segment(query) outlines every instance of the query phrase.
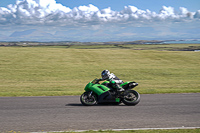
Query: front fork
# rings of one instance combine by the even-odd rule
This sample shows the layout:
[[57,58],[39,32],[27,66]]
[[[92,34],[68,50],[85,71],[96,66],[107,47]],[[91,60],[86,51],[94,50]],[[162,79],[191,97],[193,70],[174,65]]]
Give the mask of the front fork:
[[91,91],[88,96],[91,97],[93,92],[94,91]]

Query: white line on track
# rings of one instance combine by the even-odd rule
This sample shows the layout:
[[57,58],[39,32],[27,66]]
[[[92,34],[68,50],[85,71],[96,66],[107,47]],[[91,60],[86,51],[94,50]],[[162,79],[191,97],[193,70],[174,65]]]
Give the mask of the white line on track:
[[[127,129],[110,129],[100,130],[103,131],[110,131],[108,130],[115,131],[121,131],[136,130],[165,130],[180,129],[200,129],[200,127],[187,127],[181,126],[183,127],[177,127],[163,128],[141,128]],[[53,133],[58,132],[56,133],[67,132],[78,132],[93,131],[100,131],[98,130],[72,130],[70,131],[55,131],[41,132],[29,132],[32,133]]]

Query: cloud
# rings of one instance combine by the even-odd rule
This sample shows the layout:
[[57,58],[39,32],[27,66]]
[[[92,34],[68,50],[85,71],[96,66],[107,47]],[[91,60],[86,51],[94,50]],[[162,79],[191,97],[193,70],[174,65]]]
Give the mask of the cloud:
[[193,12],[188,11],[186,8],[182,7],[179,8],[179,12],[175,11],[173,7],[169,7],[163,6],[159,13],[154,12],[149,10],[141,10],[134,6],[125,6],[122,11],[114,11],[109,7],[101,10],[97,7],[91,4],[84,6],[75,7],[72,9],[56,2],[55,0],[21,0],[23,1],[17,0],[15,5],[10,5],[6,8],[0,6],[0,24],[3,25],[7,24],[22,25],[58,25],[65,26],[70,25],[77,26],[90,24],[91,25],[109,23],[138,23],[138,22],[142,23],[156,21],[183,21],[200,19],[200,10]]
[[147,39],[174,39],[195,38],[199,38],[200,34],[200,9],[193,13],[184,7],[180,7],[178,11],[172,7],[163,6],[158,12],[147,10],[142,10],[134,6],[129,5],[124,7],[122,11],[116,11],[109,7],[101,9],[91,4],[78,6],[71,9],[68,7],[56,2],[56,0],[17,0],[14,5],[11,4],[6,7],[0,7],[0,40],[11,41],[22,40],[45,41],[61,41],[65,40],[69,41],[127,41]]

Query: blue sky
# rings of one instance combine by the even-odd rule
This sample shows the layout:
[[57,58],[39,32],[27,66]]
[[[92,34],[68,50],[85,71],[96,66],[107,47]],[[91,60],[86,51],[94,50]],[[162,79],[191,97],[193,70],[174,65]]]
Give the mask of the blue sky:
[[[200,0],[57,0],[57,3],[60,3],[71,8],[80,6],[81,5],[85,5],[92,4],[98,7],[100,8],[98,9],[103,9],[109,7],[110,7],[114,10],[118,10],[118,11],[122,10],[124,6],[131,5],[132,5],[144,10],[147,9],[149,9],[156,12],[160,10],[163,5],[167,6],[171,6],[177,9],[180,7],[185,7],[189,10],[191,11],[195,11],[200,9]],[[0,5],[1,7],[5,7],[10,4],[15,4],[16,0],[1,0]]]
[[1,0],[0,5],[0,40],[20,40],[53,41],[126,41],[137,40],[170,39],[195,39],[200,38],[200,0],[47,0],[21,0],[17,2],[14,0]]

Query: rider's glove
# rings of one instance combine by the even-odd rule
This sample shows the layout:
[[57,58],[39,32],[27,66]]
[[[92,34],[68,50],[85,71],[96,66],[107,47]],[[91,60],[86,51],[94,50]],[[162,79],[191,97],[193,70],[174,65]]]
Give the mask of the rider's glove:
[[101,79],[97,79],[96,82],[96,83],[100,83],[98,82],[103,80],[100,78]]

